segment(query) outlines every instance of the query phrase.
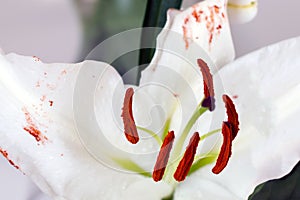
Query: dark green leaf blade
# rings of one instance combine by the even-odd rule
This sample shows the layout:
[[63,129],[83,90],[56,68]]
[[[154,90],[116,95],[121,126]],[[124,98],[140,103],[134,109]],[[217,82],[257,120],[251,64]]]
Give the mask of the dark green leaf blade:
[[[148,0],[147,3],[146,11],[143,24],[143,27],[156,27],[161,28],[165,25],[167,18],[167,11],[169,8],[173,8],[178,9],[181,7],[182,0]],[[155,48],[156,38],[159,33],[159,29],[156,31],[150,32],[152,33],[146,32],[142,33],[141,40],[141,47],[150,46]],[[145,49],[141,49],[140,51],[139,60],[139,65],[148,64],[151,60],[154,54],[155,49],[153,48],[149,48]]]
[[254,191],[249,197],[248,200],[299,200],[300,198],[300,160],[298,163],[289,174],[279,179],[276,179],[268,181],[257,186]]

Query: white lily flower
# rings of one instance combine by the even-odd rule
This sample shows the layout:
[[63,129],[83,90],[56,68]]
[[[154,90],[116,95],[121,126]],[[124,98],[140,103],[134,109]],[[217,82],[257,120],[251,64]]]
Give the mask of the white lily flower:
[[[300,128],[296,120],[300,114],[297,91],[299,84],[297,70],[300,66],[300,37],[265,48],[231,63],[215,73],[216,95],[217,102],[224,91],[234,99],[241,121],[240,131],[233,144],[232,155],[228,165],[220,174],[216,175],[211,172],[212,164],[208,164],[187,177],[185,181],[178,184],[173,178],[172,162],[178,165],[178,161],[170,160],[162,181],[156,183],[144,172],[153,171],[161,138],[147,137],[147,129],[164,134],[166,130],[159,130],[162,126],[175,131],[174,148],[178,152],[178,143],[185,147],[187,141],[183,140],[180,135],[201,99],[203,91],[203,78],[197,66],[197,59],[202,58],[212,67],[215,62],[218,68],[232,59],[232,46],[228,27],[222,32],[215,32],[211,41],[211,33],[198,29],[200,25],[196,26],[197,19],[191,17],[190,13],[199,8],[210,11],[211,5],[220,1],[208,1],[182,12],[170,11],[167,27],[174,31],[164,30],[160,35],[158,41],[158,50],[150,66],[143,72],[140,87],[134,87],[133,106],[133,114],[136,124],[147,128],[138,128],[141,139],[135,146],[129,143],[123,133],[121,114],[126,88],[134,86],[124,86],[121,78],[117,72],[106,63],[91,61],[75,64],[45,64],[35,57],[26,57],[13,54],[0,55],[0,107],[1,111],[0,144],[2,154],[16,167],[27,175],[46,193],[55,199],[161,199],[171,194],[175,190],[174,199],[246,199],[255,186],[263,181],[287,174],[300,159],[299,136],[296,131]],[[217,114],[209,115],[195,121],[189,132],[200,131],[201,136],[211,128],[220,127],[224,116],[224,105],[217,104]],[[208,156],[210,152],[219,152],[219,146],[207,149],[205,145],[219,138],[212,136],[205,143],[199,142],[199,155]],[[191,32],[190,37],[180,37],[175,46],[173,39],[178,39],[173,32],[183,33],[178,28],[183,26],[187,17],[191,24],[186,24],[187,30]],[[162,106],[164,113],[157,112],[149,116],[150,110],[156,105]],[[89,98],[92,87],[96,82],[95,95]],[[228,26],[225,13],[224,27]],[[204,50],[196,51],[199,44]],[[221,56],[225,50],[228,56]],[[94,111],[89,109],[95,105]],[[286,107],[287,102],[292,108]],[[86,68],[88,73],[82,73]],[[210,55],[212,62],[206,54]],[[181,55],[184,60],[177,57]]]

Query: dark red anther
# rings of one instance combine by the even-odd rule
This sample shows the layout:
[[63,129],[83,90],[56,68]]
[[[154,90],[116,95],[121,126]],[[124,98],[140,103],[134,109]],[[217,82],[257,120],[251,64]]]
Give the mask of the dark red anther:
[[139,140],[139,138],[137,130],[133,116],[132,111],[132,99],[134,92],[133,88],[128,88],[125,95],[124,100],[122,111],[122,115],[124,126],[124,132],[127,139],[127,140],[133,144],[136,144]]
[[195,132],[191,139],[190,140],[183,157],[180,162],[174,174],[174,178],[179,182],[184,180],[188,174],[189,171],[193,163],[197,148],[198,144],[200,140],[200,137],[198,132]]
[[232,141],[235,138],[239,130],[239,124],[238,115],[236,111],[235,106],[233,103],[233,102],[228,95],[223,95],[223,100],[225,104],[226,110],[228,117],[228,122],[230,125],[232,129]]
[[159,181],[162,179],[168,162],[169,157],[173,144],[175,138],[174,131],[169,131],[166,137],[165,137],[162,145],[158,156],[157,159],[152,176],[154,181],[158,182]]
[[218,174],[225,168],[228,162],[231,155],[232,139],[232,129],[230,123],[226,122],[223,122],[222,129],[223,138],[223,142],[219,156],[218,156],[216,164],[212,170],[213,173]]
[[202,73],[204,86],[204,95],[205,97],[202,103],[203,108],[204,107],[206,107],[211,111],[213,111],[215,108],[215,100],[214,96],[215,96],[214,92],[214,88],[212,75],[210,72],[210,70],[207,64],[204,60],[200,59],[197,60],[197,61]]

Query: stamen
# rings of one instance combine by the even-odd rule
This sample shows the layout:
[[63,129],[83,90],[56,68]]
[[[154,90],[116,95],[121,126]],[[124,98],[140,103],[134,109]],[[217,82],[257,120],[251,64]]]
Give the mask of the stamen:
[[136,144],[139,140],[138,132],[137,131],[137,127],[136,127],[132,112],[132,99],[134,92],[133,88],[128,88],[125,95],[124,100],[122,111],[122,115],[124,126],[124,132],[127,139],[127,140],[133,144]]
[[229,96],[225,95],[223,95],[223,100],[225,104],[226,110],[228,117],[228,123],[229,123],[232,130],[232,140],[235,139],[236,136],[239,130],[239,124],[238,115],[236,111],[235,106]]
[[162,145],[158,156],[157,159],[152,176],[153,180],[157,182],[161,180],[163,177],[168,161],[172,147],[173,143],[175,138],[174,131],[169,131],[167,135],[164,140]]
[[212,170],[213,173],[218,174],[225,168],[231,155],[232,139],[232,131],[231,124],[227,122],[223,122],[222,129],[223,138],[223,142],[219,156],[218,156],[216,164]]
[[174,174],[174,178],[179,182],[184,180],[188,174],[189,171],[193,163],[195,156],[198,144],[200,140],[199,133],[197,132],[196,131],[190,140],[189,144],[187,147],[183,157],[180,162]]
[[215,100],[214,96],[215,96],[214,92],[214,88],[212,75],[210,72],[210,70],[207,64],[204,60],[200,59],[197,60],[197,61],[202,73],[204,86],[204,95],[205,97],[203,101],[202,102],[202,106],[208,108],[209,108],[210,111],[213,111],[215,108]]

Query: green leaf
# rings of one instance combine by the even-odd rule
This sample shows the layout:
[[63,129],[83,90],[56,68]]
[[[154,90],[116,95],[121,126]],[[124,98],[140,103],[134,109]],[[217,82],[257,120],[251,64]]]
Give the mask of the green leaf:
[[299,200],[300,198],[300,160],[298,163],[291,172],[287,175],[279,179],[276,179],[268,181],[257,186],[254,191],[249,197],[248,200]]
[[[154,27],[161,28],[165,25],[167,18],[167,10],[170,8],[180,9],[182,1],[183,0],[148,0],[147,3],[146,11],[143,24],[143,27]],[[148,30],[142,33],[141,40],[141,47],[149,46],[151,47],[155,47],[156,39],[157,35],[158,35],[161,29],[156,29],[158,30],[148,31]],[[139,65],[147,64],[150,63],[155,51],[155,48],[145,48],[147,49],[142,49],[140,50],[139,59]]]

